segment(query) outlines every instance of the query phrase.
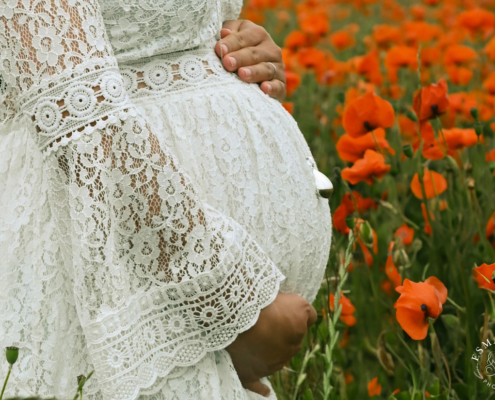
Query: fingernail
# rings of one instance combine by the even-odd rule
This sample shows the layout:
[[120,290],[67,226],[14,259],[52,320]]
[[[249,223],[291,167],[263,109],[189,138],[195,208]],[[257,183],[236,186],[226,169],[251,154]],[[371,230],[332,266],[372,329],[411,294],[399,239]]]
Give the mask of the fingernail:
[[224,44],[221,45],[223,54],[224,54],[228,53],[228,49],[226,45]]
[[272,88],[270,84],[265,85],[267,86],[267,91],[269,94],[272,90]]
[[229,60],[232,66],[232,68],[235,68],[237,63],[235,58],[231,57],[229,57]]
[[244,72],[246,77],[249,78],[252,74],[251,70],[248,68],[244,68],[243,70]]

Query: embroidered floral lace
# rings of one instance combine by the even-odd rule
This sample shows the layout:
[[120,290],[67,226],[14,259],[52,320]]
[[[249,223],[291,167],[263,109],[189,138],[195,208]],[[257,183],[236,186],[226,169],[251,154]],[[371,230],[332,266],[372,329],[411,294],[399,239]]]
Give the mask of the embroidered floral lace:
[[[119,72],[118,61],[153,56],[166,46],[170,52],[195,46],[216,34],[220,20],[218,2],[201,0],[182,2],[173,0],[161,1],[159,6],[148,0],[97,1],[93,0],[0,0],[0,73],[2,77],[2,116],[5,128],[19,120],[39,148],[43,164],[43,183],[48,197],[37,205],[47,223],[39,225],[39,235],[49,239],[31,246],[42,246],[43,256],[35,270],[21,267],[33,260],[11,248],[7,249],[11,262],[16,262],[0,281],[1,340],[41,351],[47,346],[58,342],[62,354],[68,346],[78,346],[85,341],[91,358],[44,359],[24,357],[19,363],[18,383],[22,389],[23,370],[35,371],[37,392],[67,395],[74,382],[57,381],[61,369],[93,364],[103,399],[131,400],[137,398],[140,389],[152,386],[158,377],[165,377],[174,367],[194,365],[208,352],[224,348],[257,320],[260,310],[274,300],[284,276],[253,238],[240,224],[199,199],[194,183],[173,154],[160,145],[153,129],[127,94],[140,85],[153,92],[167,85],[181,85],[175,76],[215,75],[215,71],[203,64],[182,62],[165,68],[163,62],[143,72],[131,67]],[[2,215],[2,223],[14,227],[9,231],[22,235],[23,211],[37,207],[17,202],[16,215]],[[59,302],[74,303],[77,313],[60,314]],[[44,297],[33,297],[24,289],[29,281]],[[224,2],[222,14],[235,15],[239,8]],[[62,271],[52,260],[61,253],[66,267]],[[26,189],[36,172],[22,178]],[[44,194],[43,187],[28,188]],[[20,321],[20,315],[29,315],[29,319]],[[15,167],[2,165],[0,171]]]

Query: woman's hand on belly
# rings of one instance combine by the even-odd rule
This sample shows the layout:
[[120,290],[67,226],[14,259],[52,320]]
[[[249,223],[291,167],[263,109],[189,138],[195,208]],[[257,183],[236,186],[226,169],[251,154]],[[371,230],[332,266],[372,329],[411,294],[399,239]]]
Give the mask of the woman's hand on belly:
[[[283,61],[281,48],[275,44],[268,32],[262,27],[247,20],[225,21],[221,33],[223,47],[223,65],[229,71],[238,73],[238,75],[243,81],[251,83],[259,83],[262,91],[272,97],[282,101],[286,95],[286,86],[285,67]],[[221,53],[220,48],[220,42],[218,42],[215,48],[216,53],[220,57]],[[269,63],[275,64],[276,70],[276,75],[274,75],[275,70]]]
[[269,396],[270,388],[260,382],[260,379],[282,369],[287,362],[301,350],[303,339],[309,327],[316,322],[317,314],[314,308],[303,298],[297,295],[279,293],[274,301],[260,312],[259,318],[254,326],[248,330],[240,334],[232,344],[226,348],[230,355],[241,382],[245,388],[264,396]]

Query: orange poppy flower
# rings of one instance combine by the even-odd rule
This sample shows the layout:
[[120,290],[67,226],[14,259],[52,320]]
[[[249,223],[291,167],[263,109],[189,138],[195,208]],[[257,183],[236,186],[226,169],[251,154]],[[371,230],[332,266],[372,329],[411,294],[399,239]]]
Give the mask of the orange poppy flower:
[[[474,129],[470,128],[466,129],[456,128],[451,129],[443,129],[443,134],[450,150],[458,149],[475,145],[478,141],[478,137]],[[480,136],[480,141],[482,138]]]
[[369,397],[378,396],[381,394],[382,388],[381,384],[378,383],[378,377],[375,377],[369,382],[367,386],[368,392]]
[[[377,150],[375,140],[380,148],[388,150],[390,154],[395,155],[395,150],[391,148],[389,142],[385,139],[386,134],[384,129],[378,127],[374,132],[370,132],[362,136],[355,138],[347,134],[344,134],[337,143],[336,148],[340,158],[344,161],[355,162],[364,156],[364,154],[367,149]],[[375,138],[372,137],[374,133]]]
[[495,36],[485,45],[484,49],[484,53],[493,61],[495,61]]
[[450,66],[446,68],[449,75],[450,80],[453,84],[464,86],[468,85],[471,81],[473,77],[473,73],[471,69],[463,66]]
[[[439,195],[446,191],[448,186],[447,181],[442,175],[434,171],[431,171],[426,168],[424,170],[423,182],[427,199],[429,199]],[[418,173],[416,173],[413,178],[410,186],[413,193],[417,198],[422,200],[423,196],[419,179]]]
[[348,33],[348,32],[342,30],[334,33],[330,36],[330,41],[335,48],[339,51],[342,51],[353,46],[354,46],[355,42],[356,42],[353,36]]
[[427,12],[425,7],[421,5],[417,4],[416,5],[412,5],[410,8],[410,12],[414,19],[419,20],[423,20],[426,16]]
[[487,239],[491,239],[494,234],[495,230],[495,212],[494,212],[489,219],[486,226],[486,237]]
[[380,281],[380,287],[387,296],[391,296],[393,291],[392,284],[388,279],[384,279]]
[[406,223],[402,223],[404,224],[395,231],[394,235],[400,238],[404,245],[408,245],[412,244],[414,237],[414,230],[415,229],[408,227]]
[[460,13],[457,19],[457,24],[470,31],[473,36],[477,33],[487,32],[493,29],[495,25],[495,18],[494,14],[484,9],[477,8],[469,10]]
[[385,25],[375,25],[373,28],[373,37],[377,44],[381,45],[385,45],[389,43],[396,43],[400,42],[401,32],[399,28],[383,24]]
[[364,198],[357,192],[353,190],[354,200],[350,193],[346,193],[342,198],[340,204],[333,214],[332,219],[333,225],[336,230],[346,235],[348,234],[350,230],[347,226],[345,219],[350,215],[356,211],[355,208],[354,201],[356,202],[357,212],[361,214],[372,208],[376,209],[377,205],[373,199],[369,198]]
[[329,31],[330,27],[328,19],[325,15],[318,13],[314,13],[316,14],[311,14],[303,18],[300,22],[300,26],[303,31],[309,34],[316,36],[320,36],[325,34]]
[[475,50],[468,46],[462,45],[451,45],[445,50],[444,59],[444,63],[446,66],[459,65],[472,61],[477,58],[477,54]]
[[371,82],[377,85],[381,85],[383,78],[381,72],[380,62],[379,55],[377,51],[373,50],[363,56],[359,58],[356,68],[358,74],[363,75]]
[[[445,151],[447,147],[445,142],[443,141],[444,137],[441,137],[440,143],[435,137],[435,134],[433,128],[430,123],[425,121],[420,125],[421,133],[421,137],[424,141],[423,148],[423,156],[428,159],[435,160],[441,159],[445,157]],[[415,141],[414,146],[416,149],[419,148],[419,141]]]
[[495,264],[488,265],[485,263],[480,266],[475,268],[474,267],[472,274],[473,278],[477,283],[479,288],[488,290],[495,291],[495,282],[494,278]]
[[415,283],[405,278],[403,286],[396,287],[396,291],[401,294],[394,306],[397,310],[396,317],[403,330],[414,340],[421,340],[426,337],[429,325],[428,321],[428,317],[435,319],[443,312],[443,305],[447,299],[448,292],[445,286],[440,280],[435,277],[431,277],[422,282]]
[[484,80],[483,85],[483,86],[487,92],[494,96],[495,92],[495,72],[493,72]]
[[397,73],[399,69],[403,67],[407,67],[413,70],[416,70],[418,66],[418,52],[415,48],[406,46],[395,46],[390,49],[387,53],[385,60],[385,65],[387,69],[389,77],[389,80],[393,83],[397,82],[398,78]]
[[321,73],[325,71],[327,67],[327,60],[326,56],[324,52],[318,49],[314,48],[303,48],[298,50],[297,57],[299,64],[306,68],[313,68],[317,73]]
[[429,42],[436,39],[442,35],[442,32],[439,26],[429,24],[423,21],[406,21],[403,25],[405,32],[406,39],[410,42]]
[[371,185],[374,183],[373,178],[381,179],[390,169],[392,165],[385,165],[384,156],[372,150],[369,149],[365,151],[364,158],[357,161],[355,163],[351,168],[346,168],[342,170],[341,177],[345,180],[353,184],[363,181]]
[[352,373],[348,370],[347,370],[344,375],[345,381],[346,386],[354,381],[354,377]]
[[[354,326],[357,321],[353,314],[356,310],[354,306],[348,298],[342,293],[338,304],[343,306],[340,315],[340,320],[348,326]],[[334,311],[334,304],[335,298],[333,294],[330,294],[329,299],[329,305],[332,312]]]
[[424,121],[429,119],[433,119],[447,112],[449,105],[447,81],[443,78],[436,83],[422,88],[414,95],[413,107],[420,121]]
[[349,103],[344,112],[343,119],[343,124],[344,128],[349,135],[353,137],[358,137],[363,135],[378,128],[388,128],[393,125],[395,118],[395,114],[391,104],[374,93],[367,93]]
[[286,36],[284,40],[284,46],[292,50],[296,50],[301,47],[304,47],[308,45],[308,38],[306,34],[304,32],[296,30],[297,31],[293,31]]
[[301,77],[297,74],[291,71],[287,70],[285,71],[286,81],[286,86],[287,96],[292,96],[292,95],[297,89],[300,86],[301,82]]
[[401,113],[398,117],[398,121],[401,135],[408,141],[410,141],[417,138],[418,136],[418,127],[417,123],[413,121],[409,118],[406,116],[402,114]]
[[397,269],[394,263],[393,259],[393,255],[392,250],[393,252],[394,243],[395,242],[391,241],[388,250],[388,254],[386,262],[385,271],[385,272],[387,276],[394,286],[395,288],[401,285],[402,281],[402,278]]
[[283,102],[282,105],[287,112],[292,115],[294,110],[294,103],[292,102]]
[[[366,245],[362,241],[361,237],[357,237],[357,242],[362,250],[365,261],[369,268],[373,266],[374,259],[370,251]],[[371,227],[372,237],[372,249],[374,254],[378,254],[378,238],[376,232]],[[361,223],[365,222],[361,219],[355,219],[355,223],[356,229],[359,231]]]
[[349,329],[345,329],[343,332],[343,336],[339,343],[339,347],[342,348],[346,346],[349,342],[350,338]]

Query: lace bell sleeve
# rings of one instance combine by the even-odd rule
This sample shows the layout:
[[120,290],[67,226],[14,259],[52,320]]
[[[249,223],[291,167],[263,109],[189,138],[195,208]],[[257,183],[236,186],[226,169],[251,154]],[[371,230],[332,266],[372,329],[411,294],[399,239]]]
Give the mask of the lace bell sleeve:
[[129,99],[106,33],[97,0],[0,0],[0,74],[15,92],[16,111],[29,123],[43,157],[44,178],[49,182],[48,198],[62,238],[66,241],[66,268],[71,280],[78,314],[93,364],[105,398],[124,400],[137,398],[139,388],[151,385],[158,376],[165,377],[174,366],[194,365],[209,351],[225,348],[242,332],[254,325],[261,309],[273,301],[284,277],[258,244],[243,227],[199,198],[193,184],[170,150],[162,148],[146,121]]

